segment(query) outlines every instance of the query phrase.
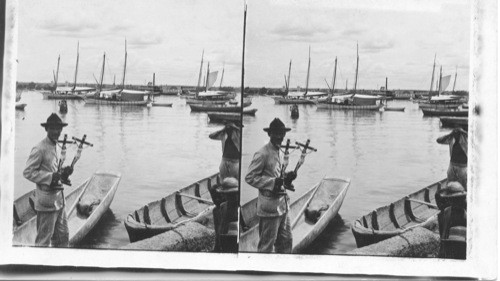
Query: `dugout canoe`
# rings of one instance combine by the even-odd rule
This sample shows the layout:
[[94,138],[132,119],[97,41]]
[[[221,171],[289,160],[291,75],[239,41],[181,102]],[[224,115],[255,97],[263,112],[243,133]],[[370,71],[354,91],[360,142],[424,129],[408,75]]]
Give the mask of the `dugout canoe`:
[[178,190],[158,200],[151,202],[129,214],[127,216],[124,222],[129,238],[130,242],[133,242],[149,238],[173,229],[190,221],[201,222],[212,216],[212,211],[214,207],[209,189],[216,185],[220,185],[221,181],[219,174],[216,173]]
[[424,116],[444,116],[463,117],[467,117],[468,115],[468,110],[454,109],[443,109],[425,108],[421,108],[422,111]]
[[352,231],[356,241],[357,247],[363,247],[392,237],[400,234],[414,227],[420,226],[430,228],[434,217],[440,212],[436,205],[435,196],[436,192],[446,185],[447,180],[443,179],[420,190],[402,198],[388,205],[379,208],[363,216],[355,221],[352,226]]
[[[290,205],[290,215],[293,239],[292,253],[299,253],[316,239],[326,227],[331,220],[337,215],[342,204],[350,184],[350,179],[326,177],[306,192],[299,198]],[[249,228],[240,235],[239,248],[239,252],[257,252],[257,246],[259,238],[258,228],[257,205],[257,197],[249,202],[242,206],[242,214],[243,224]],[[308,206],[317,206],[321,204],[326,204],[327,208],[321,214],[315,223],[305,217],[305,211]]]
[[[69,233],[69,246],[73,246],[79,243],[94,227],[109,208],[118,187],[121,177],[119,173],[100,172],[96,172],[82,184],[71,191],[65,190],[65,205],[68,223]],[[14,202],[13,237],[13,245],[26,246],[34,246],[37,232],[36,225],[36,214],[31,206],[29,198],[34,195],[34,190],[23,195]],[[78,203],[89,202],[90,199],[97,199],[101,202],[91,200],[99,204],[94,206],[90,215],[82,214],[77,208]]]

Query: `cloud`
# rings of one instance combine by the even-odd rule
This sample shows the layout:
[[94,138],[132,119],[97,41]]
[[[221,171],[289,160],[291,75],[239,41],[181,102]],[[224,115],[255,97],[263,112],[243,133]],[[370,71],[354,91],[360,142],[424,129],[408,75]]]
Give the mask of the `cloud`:
[[149,46],[159,45],[163,42],[163,38],[156,36],[152,37],[146,36],[143,37],[138,37],[132,38],[129,40],[127,40],[128,45],[132,47],[133,48],[138,48],[140,49],[145,48]]
[[327,27],[323,25],[318,25],[311,23],[301,23],[303,24],[294,23],[282,22],[270,31],[271,34],[278,37],[278,40],[285,41],[314,41],[318,40],[322,36],[327,35],[331,30]]
[[76,38],[81,37],[87,37],[91,35],[93,31],[100,26],[96,23],[91,22],[75,21],[60,19],[49,19],[43,23],[40,27],[42,30],[54,36],[67,37],[72,37]]
[[378,41],[372,40],[369,41],[362,44],[362,51],[366,53],[377,53],[394,48],[396,43],[392,40],[380,40]]

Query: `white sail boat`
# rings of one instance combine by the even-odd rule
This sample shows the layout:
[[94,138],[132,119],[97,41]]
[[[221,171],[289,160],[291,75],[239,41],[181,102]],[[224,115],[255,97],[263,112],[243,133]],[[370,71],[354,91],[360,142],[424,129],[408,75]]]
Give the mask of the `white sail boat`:
[[102,81],[104,73],[104,67],[105,59],[103,59],[103,65],[101,75],[101,85],[100,90],[95,92],[93,96],[87,96],[85,99],[86,104],[95,104],[118,105],[128,105],[145,106],[152,102],[149,98],[150,93],[146,91],[141,91],[126,89],[125,88],[126,67],[127,63],[127,45],[125,39],[125,53],[123,75],[122,83],[120,89],[106,90],[102,90]]
[[[207,70],[204,83],[204,90],[199,92],[203,65],[204,55],[204,51],[203,51],[201,60],[199,77],[197,86],[196,91],[192,97],[186,99],[186,104],[190,105],[193,104],[224,104],[235,97],[234,93],[223,91],[220,89],[222,85],[222,76],[220,83],[219,90],[210,90],[216,82],[218,75],[218,71],[214,71],[210,72],[210,63],[207,63]],[[224,67],[223,72],[224,74]]]
[[356,93],[357,87],[358,78],[359,58],[359,49],[357,44],[357,50],[356,67],[354,87],[352,92],[346,95],[334,96],[333,95],[325,101],[320,101],[316,102],[317,108],[318,109],[349,110],[361,110],[378,111],[384,106],[380,101],[382,97],[374,95],[365,95]]
[[44,92],[43,95],[45,99],[82,99],[85,94],[96,89],[89,87],[78,87],[77,84],[78,71],[79,59],[79,41],[77,47],[77,54],[73,86],[69,87],[58,87],[57,83],[58,83],[60,56],[58,58],[57,71],[54,75],[54,86],[52,92]]
[[288,80],[286,81],[287,85],[287,95],[283,97],[274,97],[275,104],[314,104],[317,98],[327,95],[327,93],[315,91],[310,91],[309,88],[310,69],[311,61],[311,49],[309,46],[309,53],[307,73],[306,80],[306,86],[305,91],[295,91],[293,92],[289,91],[290,79],[290,75],[291,61],[290,63]]
[[435,72],[436,60],[436,54],[435,56],[433,66],[430,89],[428,95],[428,100],[419,102],[419,108],[422,109],[432,108],[436,109],[457,108],[461,105],[461,97],[454,95],[442,95],[442,94],[448,86],[451,79],[451,75],[448,75],[442,78],[442,66],[440,69],[440,75],[436,86],[436,90],[437,94],[433,96],[434,76]]

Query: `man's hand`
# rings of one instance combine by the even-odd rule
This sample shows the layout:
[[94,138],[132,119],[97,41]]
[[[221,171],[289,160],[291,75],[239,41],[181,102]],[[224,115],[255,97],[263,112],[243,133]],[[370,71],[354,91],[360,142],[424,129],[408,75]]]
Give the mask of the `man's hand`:
[[61,178],[66,179],[73,173],[73,168],[70,166],[65,166],[67,167],[63,167],[62,170],[61,174]]
[[50,187],[54,187],[60,185],[59,180],[60,182],[61,176],[62,175],[58,172],[54,172],[53,174],[52,172],[52,179],[50,185]]
[[294,187],[292,183],[292,181],[296,179],[297,175],[294,171],[290,171],[285,173],[284,184],[285,189],[292,191],[295,191]]
[[273,193],[277,193],[281,191],[281,186],[282,188],[283,182],[284,182],[282,178],[278,177],[276,178],[275,179],[273,190]]

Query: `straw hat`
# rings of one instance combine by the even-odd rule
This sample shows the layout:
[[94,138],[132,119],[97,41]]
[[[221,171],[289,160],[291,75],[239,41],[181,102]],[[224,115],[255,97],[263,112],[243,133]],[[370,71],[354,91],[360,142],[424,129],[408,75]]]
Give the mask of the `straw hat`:
[[53,113],[46,119],[48,120],[44,123],[41,123],[41,126],[46,127],[55,127],[59,126],[60,127],[64,127],[68,125],[67,123],[62,122],[62,121],[58,115],[54,113]]
[[455,181],[451,181],[447,183],[445,188],[443,190],[442,195],[447,196],[457,196],[461,195],[465,193],[465,188],[459,182]]
[[268,128],[266,128],[262,129],[266,132],[286,132],[291,130],[291,128],[289,128],[285,127],[284,123],[278,118],[275,118],[270,124]]
[[227,177],[223,179],[221,186],[217,188],[217,192],[222,193],[229,193],[238,192],[239,184],[238,180],[236,178],[232,177]]

